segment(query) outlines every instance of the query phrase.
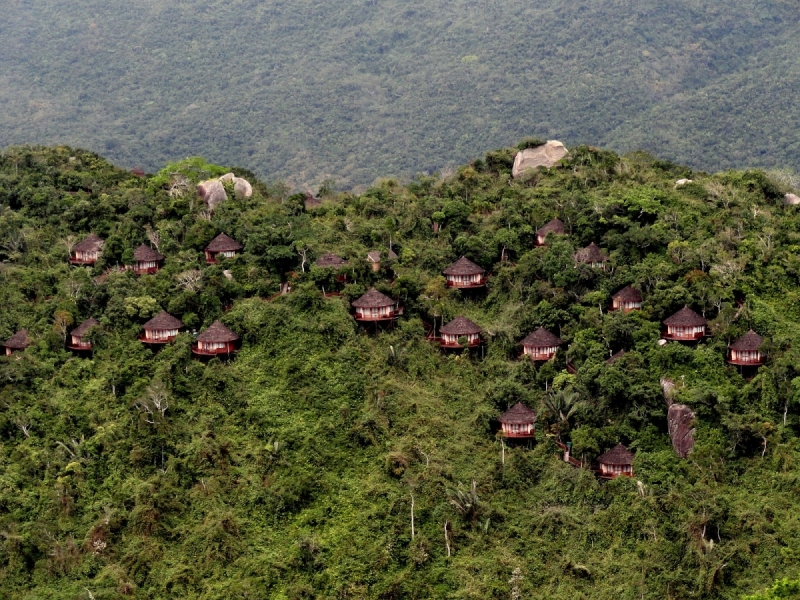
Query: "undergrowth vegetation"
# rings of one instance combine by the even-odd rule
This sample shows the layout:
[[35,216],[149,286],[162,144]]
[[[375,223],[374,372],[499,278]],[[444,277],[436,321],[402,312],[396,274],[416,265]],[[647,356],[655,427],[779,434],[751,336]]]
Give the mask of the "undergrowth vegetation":
[[[423,176],[405,185],[386,179],[360,195],[325,190],[320,206],[306,208],[304,197],[259,183],[246,171],[232,169],[255,184],[252,199],[230,198],[210,214],[194,194],[197,181],[226,171],[196,158],[172,165],[145,179],[115,168],[95,154],[68,148],[8,148],[0,157],[0,338],[26,327],[34,344],[0,362],[0,589],[5,598],[588,598],[595,599],[737,598],[800,572],[800,518],[797,508],[800,413],[800,214],[782,203],[786,190],[759,171],[702,174],[641,154],[622,156],[586,147],[575,148],[561,164],[511,180],[512,148],[491,152],[444,179]],[[636,452],[635,477],[605,482],[560,460],[554,440],[561,438],[587,463],[620,441]],[[406,313],[392,328],[375,332],[357,327],[347,304],[373,286],[401,301]],[[697,444],[687,460],[676,457],[667,432],[663,376],[677,383],[677,399],[696,411]],[[471,353],[444,353],[425,339],[426,330],[463,313],[483,328],[484,345]],[[693,346],[658,344],[662,320],[687,304],[706,317],[713,335]],[[218,318],[243,338],[234,359],[201,361],[191,357],[192,336]],[[768,363],[748,379],[724,362],[726,346],[752,327],[767,339]],[[503,444],[497,434],[497,415],[520,400],[540,413],[533,444]],[[441,270],[463,254],[492,273],[487,291],[464,293],[446,288]],[[188,330],[157,353],[137,340],[141,324],[163,309],[182,319]],[[537,365],[519,358],[519,340],[542,325],[566,342],[553,360]],[[141,276],[114,267],[130,263],[133,248],[149,240],[168,258],[157,274]],[[68,266],[69,249],[90,232],[106,239],[101,261],[92,268]],[[98,318],[92,356],[81,358],[64,349],[68,331],[90,317]],[[205,265],[202,248],[221,231],[244,244],[244,252],[217,265]],[[629,283],[642,289],[642,311],[610,312],[610,295]],[[611,255],[605,272],[574,263],[573,253],[594,241]],[[535,230],[557,215],[566,224],[566,235],[534,248]],[[350,261],[341,271],[318,268],[313,260],[331,251]],[[365,253],[383,251],[381,269],[373,272]],[[609,355],[623,348],[626,355],[608,366]],[[781,580],[772,593],[795,586]],[[287,281],[292,293],[277,294]]]

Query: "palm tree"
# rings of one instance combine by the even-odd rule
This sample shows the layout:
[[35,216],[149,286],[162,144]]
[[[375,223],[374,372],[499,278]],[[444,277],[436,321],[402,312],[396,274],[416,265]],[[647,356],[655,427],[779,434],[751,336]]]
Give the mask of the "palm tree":
[[555,392],[551,391],[543,400],[543,404],[546,411],[552,415],[556,420],[555,427],[559,436],[561,432],[569,430],[571,425],[571,419],[580,411],[587,407],[588,403],[580,398],[580,396],[577,392],[570,390],[560,390]]

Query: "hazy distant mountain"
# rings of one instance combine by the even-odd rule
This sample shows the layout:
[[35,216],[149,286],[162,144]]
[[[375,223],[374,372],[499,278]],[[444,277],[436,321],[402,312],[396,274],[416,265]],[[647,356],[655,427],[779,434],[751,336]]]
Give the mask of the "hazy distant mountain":
[[201,0],[192,3],[32,0],[7,4],[0,27],[0,143],[68,143],[100,151],[120,164],[154,169],[168,160],[199,154],[221,163],[242,165],[266,177],[311,184],[330,177],[345,185],[369,182],[378,174],[408,175],[467,160],[489,147],[507,145],[526,135],[611,146],[622,151],[638,148],[658,149],[660,155],[710,170],[734,166],[797,166],[798,137],[790,127],[798,110],[793,88],[797,85],[796,3],[780,0],[587,1],[477,2],[466,0],[297,0],[293,1]]

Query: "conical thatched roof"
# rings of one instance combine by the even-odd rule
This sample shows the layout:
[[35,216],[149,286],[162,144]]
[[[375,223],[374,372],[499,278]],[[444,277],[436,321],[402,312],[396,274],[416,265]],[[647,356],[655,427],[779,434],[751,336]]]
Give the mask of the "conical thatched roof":
[[465,257],[463,256],[446,268],[443,272],[446,275],[474,275],[483,274],[487,271]]
[[207,343],[217,342],[220,343],[233,342],[238,340],[240,337],[224,325],[219,321],[215,321],[204,331],[197,336],[197,341]]
[[86,320],[76,328],[70,332],[70,335],[78,337],[81,337],[87,334],[90,329],[95,326],[99,325],[99,323],[94,317],[90,317],[90,318]]
[[687,306],[683,306],[685,307],[670,317],[664,320],[664,324],[670,326],[694,326],[707,325],[707,320]]
[[143,325],[143,329],[156,330],[167,330],[180,329],[184,327],[184,324],[178,319],[163,310],[161,312]]
[[103,248],[104,240],[95,234],[92,233],[83,240],[75,245],[73,248],[73,252],[94,252],[99,251]]
[[206,248],[207,251],[215,253],[237,251],[243,249],[243,245],[235,240],[231,238],[224,233],[221,233],[213,239]]
[[635,457],[635,455],[626,448],[622,443],[618,443],[615,447],[598,457],[596,461],[600,464],[611,465],[632,465]]
[[498,419],[500,423],[509,424],[531,424],[536,422],[537,418],[537,413],[520,402],[518,403],[501,415]]
[[27,348],[31,343],[29,335],[26,329],[21,329],[4,342],[4,346],[13,350],[21,350]]
[[330,252],[325,254],[316,260],[315,264],[320,267],[341,267],[346,266],[348,262],[334,253]]
[[728,347],[732,350],[739,351],[756,351],[764,344],[764,338],[751,329],[745,334],[739,338]]
[[447,324],[441,328],[440,332],[449,335],[457,335],[459,336],[480,333],[481,328],[464,316],[458,316]]
[[395,301],[391,298],[385,295],[372,287],[369,291],[351,303],[353,307],[360,308],[375,308],[391,306],[395,305]]
[[522,340],[521,345],[529,347],[547,347],[560,346],[563,342],[561,339],[542,327],[541,327]]
[[158,262],[165,259],[165,256],[145,244],[142,244],[134,250],[133,255],[134,260],[138,262]]
[[565,231],[565,227],[563,222],[559,218],[554,218],[535,232],[537,236],[545,236],[550,233],[559,234],[563,234]]
[[642,297],[640,292],[636,289],[629,285],[620,290],[612,296],[612,299],[616,299],[622,302],[642,302]]
[[582,263],[596,263],[608,261],[608,257],[593,241],[590,245],[576,252],[574,257],[577,262]]

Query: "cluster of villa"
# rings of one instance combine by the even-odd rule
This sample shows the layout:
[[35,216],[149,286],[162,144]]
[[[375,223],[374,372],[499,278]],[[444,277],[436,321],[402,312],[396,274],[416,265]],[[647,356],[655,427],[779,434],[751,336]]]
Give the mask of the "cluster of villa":
[[[93,266],[101,257],[105,241],[95,234],[91,234],[72,247],[69,260],[70,264],[77,265]],[[134,263],[129,267],[135,274],[152,274],[160,270],[163,266],[166,256],[153,249],[145,243],[134,249],[133,255]],[[221,232],[217,237],[212,240],[204,250],[205,257],[207,264],[216,264],[220,258],[232,258],[243,249],[243,245]]]
[[[536,434],[535,425],[538,417],[537,413],[521,403],[517,403],[497,418],[501,427],[501,435],[507,440],[533,440]],[[613,479],[620,476],[633,476],[633,466],[635,455],[620,443],[612,449],[597,457],[597,474],[604,479]],[[580,462],[570,458],[570,444],[559,444],[564,450],[564,461],[577,466],[583,466]]]
[[[366,323],[391,323],[404,313],[399,302],[372,288],[352,303],[355,321]],[[460,350],[481,346],[482,328],[464,316],[458,316],[427,338],[439,343],[442,349]],[[665,329],[662,341],[695,342],[709,335],[706,319],[686,306],[663,322]],[[239,337],[219,321],[215,322],[198,335],[191,351],[198,356],[232,355],[238,349]],[[470,290],[485,288],[488,281],[488,271],[463,256],[442,271],[448,288]],[[727,363],[741,367],[758,367],[764,363],[763,345],[765,339],[751,330],[727,347]],[[508,439],[533,439],[537,413],[519,402],[499,417],[502,435]],[[140,342],[157,347],[172,342],[186,326],[164,310],[142,326]],[[563,340],[541,326],[521,340],[522,356],[537,362],[551,360],[563,344]],[[632,476],[634,455],[621,443],[597,458],[598,474],[604,478],[614,478],[621,475]],[[73,247],[69,261],[73,265],[94,265],[101,257],[104,240],[92,233]],[[133,251],[134,264],[127,267],[137,274],[152,274],[161,269],[167,257],[143,243]],[[221,232],[204,250],[206,264],[217,264],[220,259],[231,258],[243,249],[243,245]],[[77,353],[90,352],[94,346],[87,336],[93,328],[100,325],[96,319],[90,318],[71,331],[67,347]],[[611,310],[628,312],[641,309],[643,299],[640,291],[629,285],[613,294]],[[573,255],[576,263],[605,271],[608,256],[593,242]],[[535,232],[537,246],[546,246],[548,235],[564,235],[564,223],[556,217]],[[4,342],[6,355],[23,350],[31,344],[30,336],[24,328]],[[315,261],[316,267],[340,270],[349,265],[348,261],[333,253],[326,253]],[[381,265],[381,251],[367,252],[367,259],[375,272]],[[609,366],[626,353],[621,350],[605,361]],[[573,464],[580,464],[569,456],[569,446],[565,446],[564,460]],[[397,256],[390,247],[386,256],[388,261],[396,260]],[[346,281],[346,275],[339,273],[336,280]]]

